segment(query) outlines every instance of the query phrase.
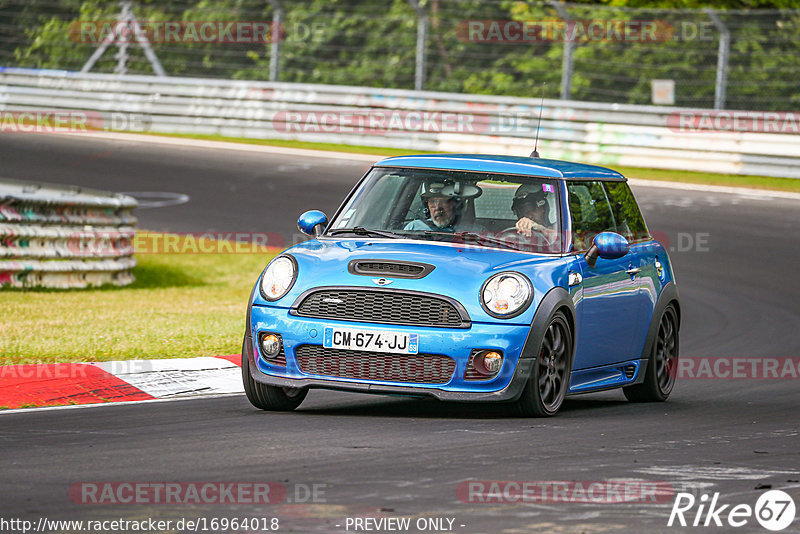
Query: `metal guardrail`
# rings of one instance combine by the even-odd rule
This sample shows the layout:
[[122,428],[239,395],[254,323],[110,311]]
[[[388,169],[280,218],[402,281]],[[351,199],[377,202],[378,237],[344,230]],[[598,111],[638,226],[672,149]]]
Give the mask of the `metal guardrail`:
[[[731,113],[666,107],[610,104],[571,101],[323,85],[142,76],[125,76],[0,68],[0,114],[36,109],[53,110],[77,110],[89,114],[91,128],[112,129],[119,114],[122,123],[138,125],[127,130],[167,133],[214,134],[236,137],[287,139],[450,152],[503,153],[527,156],[532,150],[540,105],[543,101],[539,143],[542,156],[608,165],[800,178],[800,135],[790,129],[788,133],[766,133],[746,122],[735,130],[691,129],[678,127],[680,115]],[[383,121],[384,127],[370,128],[369,120]],[[353,126],[361,119],[366,126]]]
[[137,264],[133,256],[136,218],[130,213],[137,204],[133,197],[78,188],[8,180],[0,180],[0,287],[19,287],[80,288],[108,284],[123,286],[133,282],[132,268]]

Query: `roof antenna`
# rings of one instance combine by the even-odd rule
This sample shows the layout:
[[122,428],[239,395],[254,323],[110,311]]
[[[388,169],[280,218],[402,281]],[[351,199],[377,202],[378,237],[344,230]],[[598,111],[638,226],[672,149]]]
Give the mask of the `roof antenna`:
[[529,157],[534,158],[539,158],[538,147],[538,140],[541,120],[543,105],[544,93],[544,89],[547,82],[543,82],[542,87],[542,95],[541,99],[540,110],[537,125],[536,135],[535,142],[535,146],[533,151]]

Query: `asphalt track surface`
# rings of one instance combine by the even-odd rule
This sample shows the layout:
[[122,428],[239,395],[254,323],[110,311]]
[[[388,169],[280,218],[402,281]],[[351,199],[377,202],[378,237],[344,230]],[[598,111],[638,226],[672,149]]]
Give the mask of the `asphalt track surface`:
[[[680,529],[666,527],[673,499],[660,503],[466,503],[458,499],[457,488],[462,481],[599,481],[627,479],[669,483],[677,492],[720,493],[719,503],[754,505],[764,485],[785,489],[800,504],[800,380],[700,379],[679,381],[668,403],[641,405],[628,403],[619,391],[569,398],[556,419],[519,419],[500,408],[313,390],[296,413],[266,413],[253,409],[243,395],[208,399],[26,412],[0,415],[0,517],[82,519],[280,516],[282,532],[345,532],[346,516],[450,517],[455,532],[672,532]],[[799,201],[640,186],[634,189],[651,229],[669,241],[683,307],[681,357],[797,357],[800,352],[800,282],[797,277]],[[298,213],[310,208],[332,212],[368,165],[363,162],[227,152],[42,135],[4,136],[0,137],[0,177],[74,184],[116,191],[155,191],[189,195],[185,204],[138,210],[141,228],[175,231],[279,231],[290,241]],[[302,494],[303,485],[324,484],[324,498],[313,504],[194,506],[155,505],[97,506],[74,504],[67,494],[72,483],[89,481],[277,481]],[[753,518],[736,532],[767,532]],[[728,532],[728,526],[684,529]],[[800,531],[800,519],[784,532]]]

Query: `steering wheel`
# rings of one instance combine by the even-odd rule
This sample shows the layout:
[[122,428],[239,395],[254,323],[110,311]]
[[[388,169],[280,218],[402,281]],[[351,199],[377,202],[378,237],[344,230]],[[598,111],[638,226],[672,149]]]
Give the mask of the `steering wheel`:
[[501,240],[508,241],[516,240],[530,244],[536,243],[542,248],[548,249],[552,247],[552,244],[544,233],[533,229],[531,229],[531,235],[527,236],[518,232],[516,226],[511,226],[501,231],[497,234],[497,238]]

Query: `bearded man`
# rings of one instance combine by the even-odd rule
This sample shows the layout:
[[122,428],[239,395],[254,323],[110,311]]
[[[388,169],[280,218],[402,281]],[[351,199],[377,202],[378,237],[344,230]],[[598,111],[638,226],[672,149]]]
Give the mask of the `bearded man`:
[[412,230],[423,231],[427,230],[443,232],[454,232],[458,221],[459,199],[453,192],[453,187],[442,184],[434,183],[423,187],[421,198],[425,207],[426,219],[419,219],[409,222],[403,230]]

